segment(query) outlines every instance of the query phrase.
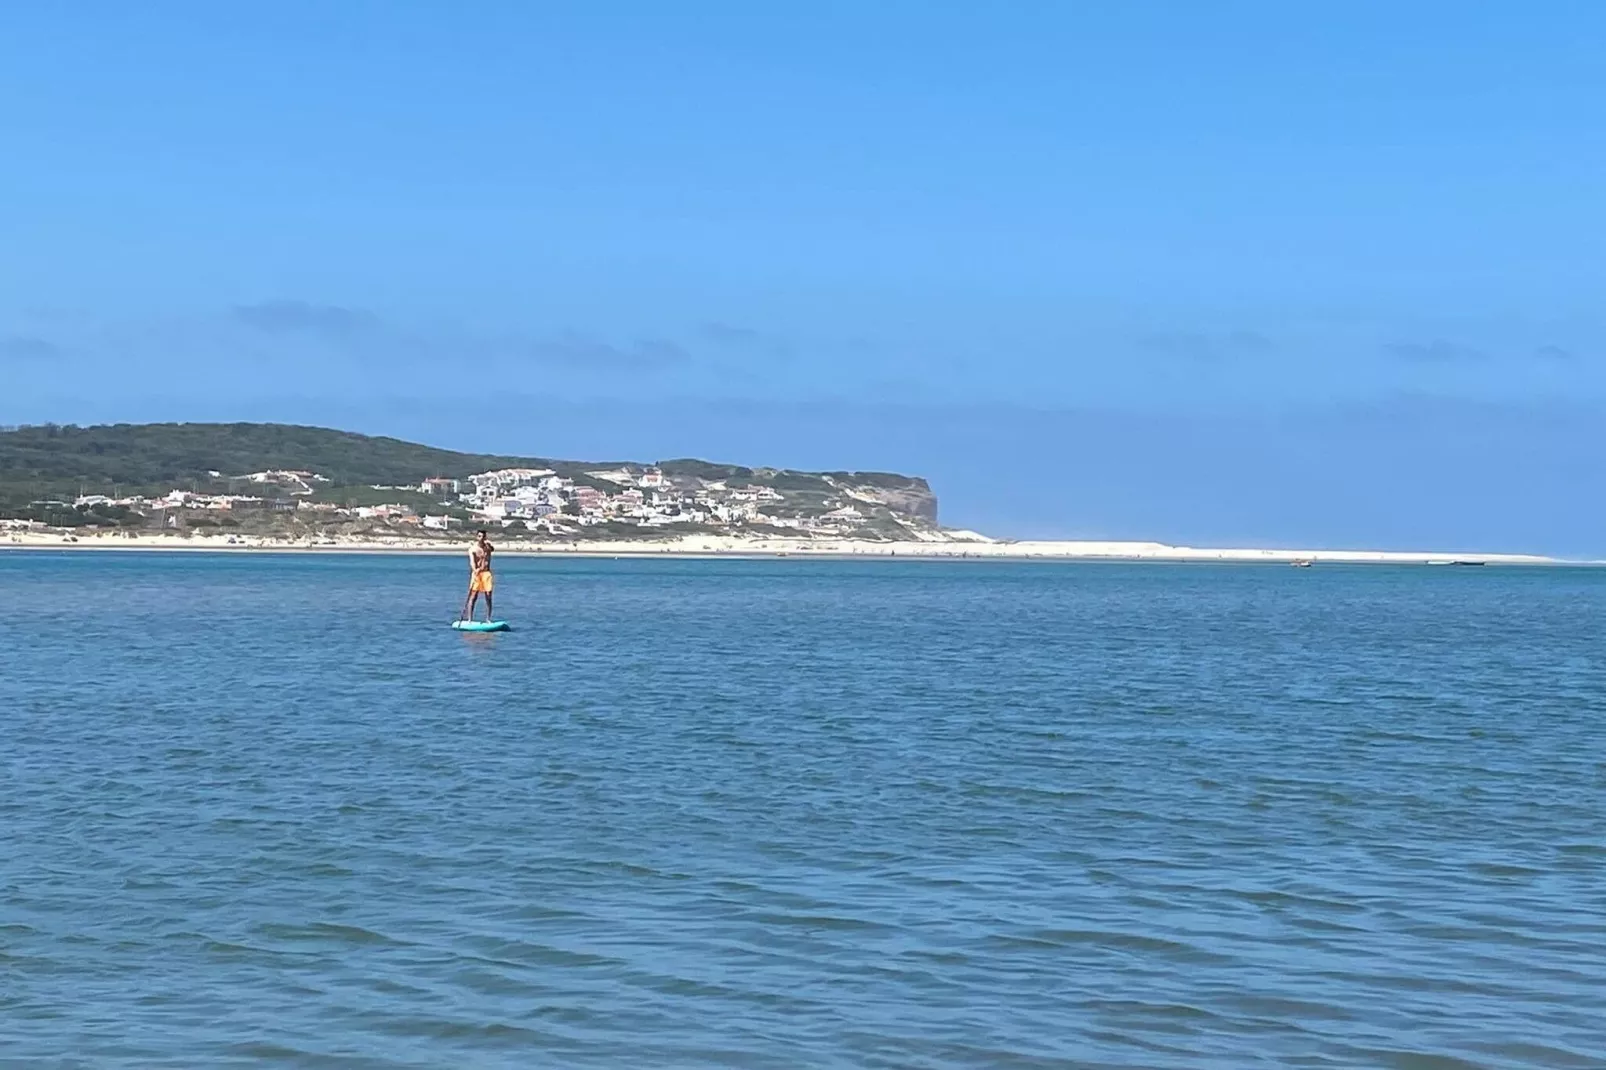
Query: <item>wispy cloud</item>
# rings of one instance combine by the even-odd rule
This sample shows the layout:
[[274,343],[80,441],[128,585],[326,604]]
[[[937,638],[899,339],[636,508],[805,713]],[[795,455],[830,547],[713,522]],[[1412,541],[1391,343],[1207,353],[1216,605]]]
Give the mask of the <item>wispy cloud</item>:
[[16,336],[0,336],[0,359],[23,360],[49,360],[61,356],[63,352],[60,346],[45,339],[33,336],[14,335]]
[[460,324],[425,326],[387,320],[363,309],[298,300],[277,300],[233,307],[230,319],[258,334],[273,351],[301,352],[300,343],[311,341],[339,342],[344,359],[375,367],[451,367],[466,362],[488,362],[506,370],[520,366],[603,375],[623,373],[647,374],[694,364],[694,354],[678,341],[656,335],[621,342],[586,332],[486,331]]
[[1486,351],[1474,347],[1442,340],[1434,340],[1429,342],[1406,341],[1386,344],[1383,348],[1385,354],[1396,359],[1413,363],[1432,364],[1463,364],[1487,360],[1489,355]]
[[717,321],[706,321],[697,328],[697,335],[699,339],[727,352],[778,359],[787,359],[792,356],[793,347],[785,340],[755,329]]
[[1538,359],[1546,361],[1563,362],[1571,362],[1579,359],[1579,354],[1562,346],[1550,344],[1538,347],[1534,352],[1534,356]]
[[1275,343],[1264,334],[1250,330],[1235,330],[1223,333],[1189,332],[1159,332],[1142,336],[1138,340],[1139,347],[1148,352],[1169,358],[1206,362],[1217,362],[1266,354],[1275,349]]
[[664,339],[644,339],[622,345],[575,333],[550,338],[517,340],[502,347],[508,355],[537,362],[590,370],[615,371],[651,371],[687,364],[691,356],[680,344]]
[[364,310],[297,300],[276,300],[256,304],[236,306],[232,311],[234,320],[255,330],[276,334],[310,334],[334,337],[347,337],[376,327],[379,321],[375,315]]

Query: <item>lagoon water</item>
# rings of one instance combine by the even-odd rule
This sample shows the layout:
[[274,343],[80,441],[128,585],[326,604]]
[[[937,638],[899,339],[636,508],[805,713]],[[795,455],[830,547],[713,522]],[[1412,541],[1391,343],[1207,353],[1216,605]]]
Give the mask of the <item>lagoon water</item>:
[[0,552],[0,1067],[1313,1067],[1606,1067],[1606,570],[777,561],[500,561],[497,608],[518,630],[480,637],[451,631],[465,569],[457,558]]

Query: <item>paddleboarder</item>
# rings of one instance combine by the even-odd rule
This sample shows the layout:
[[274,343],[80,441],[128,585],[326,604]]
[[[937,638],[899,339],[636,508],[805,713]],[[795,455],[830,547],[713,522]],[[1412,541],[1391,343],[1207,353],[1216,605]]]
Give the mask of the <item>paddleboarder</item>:
[[494,618],[493,603],[494,582],[491,567],[491,559],[495,548],[489,543],[486,529],[479,529],[476,540],[470,547],[469,555],[471,572],[468,594],[461,619],[470,620],[481,593],[485,598],[487,623]]

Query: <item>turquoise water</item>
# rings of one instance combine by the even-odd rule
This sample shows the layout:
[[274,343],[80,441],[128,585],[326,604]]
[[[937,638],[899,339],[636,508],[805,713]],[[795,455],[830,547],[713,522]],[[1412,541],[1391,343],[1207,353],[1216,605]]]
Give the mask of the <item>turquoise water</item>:
[[1606,571],[1561,570],[949,563],[504,561],[496,607],[518,630],[479,637],[450,631],[465,571],[459,559],[0,553],[0,1065],[24,1067],[1484,1067],[1602,1067],[1606,1053]]

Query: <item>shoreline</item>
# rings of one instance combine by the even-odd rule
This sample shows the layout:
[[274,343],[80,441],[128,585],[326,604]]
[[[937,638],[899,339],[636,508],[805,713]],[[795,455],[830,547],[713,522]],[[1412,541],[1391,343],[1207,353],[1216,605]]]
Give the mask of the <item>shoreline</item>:
[[[1374,564],[1563,566],[1601,564],[1536,555],[1401,551],[1183,547],[1152,542],[1039,540],[1007,542],[988,540],[880,542],[837,540],[746,539],[698,535],[674,540],[601,541],[586,543],[504,543],[496,552],[510,557],[735,559],[799,557],[841,559],[935,560],[1186,562]],[[452,544],[425,539],[348,539],[308,544],[249,537],[230,544],[224,537],[80,535],[70,543],[65,535],[26,532],[0,536],[0,551],[55,551],[457,555],[466,552],[467,541]]]

